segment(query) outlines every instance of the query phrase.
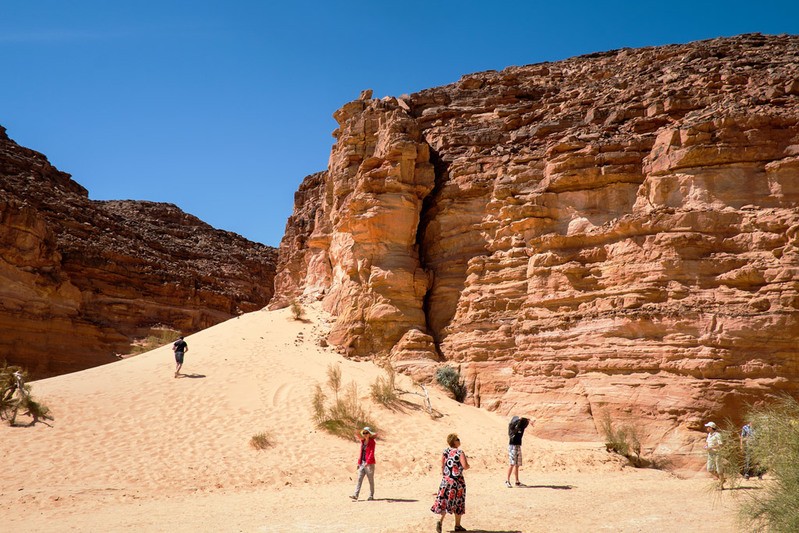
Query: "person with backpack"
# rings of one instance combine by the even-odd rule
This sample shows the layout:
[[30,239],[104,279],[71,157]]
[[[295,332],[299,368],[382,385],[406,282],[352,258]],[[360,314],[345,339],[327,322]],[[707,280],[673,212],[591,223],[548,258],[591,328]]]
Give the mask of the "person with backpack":
[[515,473],[515,486],[520,487],[526,486],[519,481],[519,468],[522,464],[522,450],[521,450],[523,434],[530,422],[529,418],[514,416],[509,424],[508,432],[509,438],[508,452],[510,465],[507,474],[505,485],[509,488],[513,487],[510,481],[511,473]]
[[188,346],[182,335],[173,344],[172,348],[175,356],[176,365],[175,378],[177,378],[180,374],[180,370],[182,366],[184,359],[184,355],[188,350]]

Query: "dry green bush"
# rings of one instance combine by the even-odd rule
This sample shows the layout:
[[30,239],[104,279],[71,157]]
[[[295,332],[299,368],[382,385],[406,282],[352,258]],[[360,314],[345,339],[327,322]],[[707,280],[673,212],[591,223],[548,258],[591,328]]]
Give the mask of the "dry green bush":
[[371,396],[374,401],[389,408],[395,408],[399,402],[399,398],[395,386],[396,372],[390,362],[386,362],[382,367],[386,374],[385,376],[378,376],[371,386]]
[[330,364],[327,370],[328,386],[334,394],[335,399],[338,400],[339,392],[341,387],[342,381],[342,375],[341,368],[336,365]]
[[302,320],[305,314],[305,310],[301,304],[296,300],[292,300],[290,304],[290,309],[294,320]]
[[643,450],[642,437],[639,426],[634,423],[618,423],[614,421],[608,412],[603,412],[598,418],[600,430],[605,438],[606,450],[624,457],[636,468],[646,468],[666,470],[674,465],[668,457],[660,455],[642,455]]
[[751,409],[747,418],[751,423],[754,437],[750,439],[751,462],[761,468],[765,468],[770,479],[762,491],[748,491],[749,500],[740,507],[739,517],[747,531],[799,532],[799,449],[799,403],[793,398],[786,396],[770,406]]
[[0,419],[8,420],[10,426],[16,425],[16,418],[20,412],[32,418],[31,425],[44,420],[53,420],[49,408],[31,396],[31,385],[24,383],[22,391],[18,389],[14,373],[18,371],[22,373],[23,381],[27,381],[28,376],[20,367],[4,364],[0,371]]
[[266,432],[262,432],[255,435],[253,435],[250,441],[250,445],[257,450],[264,450],[274,445],[273,441],[270,435]]
[[636,425],[630,424],[617,425],[612,419],[609,413],[606,412],[599,418],[600,428],[605,438],[605,444],[607,451],[619,454],[628,459],[633,465],[638,467],[645,466],[651,466],[651,463],[641,458],[641,444],[640,433]]
[[312,401],[312,409],[313,417],[317,427],[337,436],[347,439],[353,439],[357,430],[366,426],[371,427],[374,431],[378,431],[376,424],[371,420],[369,412],[363,408],[360,401],[358,388],[356,382],[351,382],[343,394],[339,394],[341,382],[341,369],[331,364],[328,368],[328,386],[335,394],[334,400],[329,403],[327,396],[319,383],[315,387],[315,391]]
[[171,343],[181,334],[176,330],[164,327],[156,327],[151,329],[148,336],[133,343],[131,347],[131,354],[141,354]]
[[442,386],[453,394],[453,398],[460,403],[464,402],[468,392],[464,381],[459,371],[449,365],[444,365],[437,370],[435,376],[437,382]]

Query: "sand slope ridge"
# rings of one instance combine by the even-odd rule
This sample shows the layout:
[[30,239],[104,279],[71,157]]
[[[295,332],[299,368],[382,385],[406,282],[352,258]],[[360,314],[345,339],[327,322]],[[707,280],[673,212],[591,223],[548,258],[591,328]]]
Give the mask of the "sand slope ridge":
[[[530,488],[505,489],[507,417],[454,402],[438,389],[430,387],[432,405],[442,416],[433,420],[423,409],[420,396],[402,395],[409,403],[399,410],[387,409],[369,400],[369,387],[383,371],[371,362],[353,362],[317,344],[327,331],[328,317],[315,306],[308,306],[305,321],[293,320],[288,310],[251,312],[186,338],[189,346],[182,377],[173,378],[174,364],[170,346],[100,367],[33,383],[33,393],[53,410],[52,428],[41,424],[29,428],[0,426],[0,513],[4,530],[53,531],[349,531],[378,532],[434,531],[434,516],[429,510],[440,479],[439,456],[448,433],[457,432],[474,468],[466,472],[468,498],[463,524],[472,531],[682,531],[731,531],[734,492],[713,493],[704,474],[682,479],[665,472],[631,469],[597,443],[560,443],[525,436],[522,478]],[[344,387],[353,379],[376,423],[383,429],[377,442],[376,502],[350,502],[358,445],[316,430],[310,416],[315,383],[326,383],[329,364],[340,365]],[[274,445],[263,451],[248,445],[252,435],[266,431]],[[400,389],[419,391],[405,376],[397,377]],[[713,512],[715,523],[707,522],[707,512]],[[449,516],[444,527],[454,525]]]

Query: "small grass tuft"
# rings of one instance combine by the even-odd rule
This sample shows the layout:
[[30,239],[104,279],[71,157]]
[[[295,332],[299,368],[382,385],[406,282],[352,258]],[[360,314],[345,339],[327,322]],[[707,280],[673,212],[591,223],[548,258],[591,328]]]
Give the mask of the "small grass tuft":
[[250,445],[257,450],[263,450],[272,447],[274,444],[272,439],[270,435],[264,431],[253,436],[250,441]]

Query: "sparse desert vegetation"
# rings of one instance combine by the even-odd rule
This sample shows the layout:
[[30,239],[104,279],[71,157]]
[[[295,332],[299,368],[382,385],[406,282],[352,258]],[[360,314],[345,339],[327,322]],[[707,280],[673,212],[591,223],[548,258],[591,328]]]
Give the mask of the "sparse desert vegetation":
[[437,370],[435,376],[436,381],[443,387],[452,393],[454,399],[459,402],[463,403],[467,394],[467,390],[465,382],[461,376],[460,371],[449,365],[444,365]]
[[794,398],[785,397],[771,405],[752,409],[747,418],[753,427],[753,436],[749,442],[750,464],[767,471],[768,481],[762,491],[752,491],[746,494],[747,499],[740,508],[740,520],[747,531],[799,532],[799,450],[799,404]]
[[303,320],[305,316],[305,310],[300,302],[296,300],[292,300],[290,304],[290,309],[292,316],[295,320]]
[[381,366],[385,372],[385,376],[378,376],[371,385],[371,398],[377,403],[389,408],[395,408],[399,401],[399,397],[397,392],[395,383],[396,379],[396,371],[388,361]]
[[131,355],[147,352],[167,344],[171,344],[181,333],[176,330],[165,327],[153,327],[147,336],[134,342],[131,347]]
[[333,401],[329,403],[327,395],[320,384],[316,384],[312,404],[313,417],[317,427],[342,438],[352,439],[357,429],[368,426],[377,432],[378,428],[372,419],[367,409],[362,406],[357,383],[353,381],[349,383],[345,391],[341,393],[342,376],[340,367],[331,363],[328,368],[328,387],[334,395]]
[[29,425],[33,425],[40,421],[53,419],[50,410],[47,406],[33,398],[31,394],[31,386],[26,383],[28,376],[20,367],[10,366],[4,363],[0,371],[0,419],[7,420],[9,424],[13,426],[17,424],[16,418],[20,414],[32,417]]
[[250,445],[257,450],[263,450],[272,447],[274,443],[272,438],[269,433],[265,432],[261,432],[252,436],[250,440]]

